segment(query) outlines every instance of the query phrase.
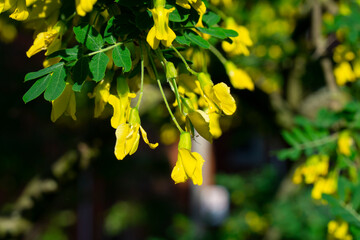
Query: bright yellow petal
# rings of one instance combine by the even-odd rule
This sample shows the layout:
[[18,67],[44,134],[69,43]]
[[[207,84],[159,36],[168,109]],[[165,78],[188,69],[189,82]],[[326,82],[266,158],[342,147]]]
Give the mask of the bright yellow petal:
[[114,152],[115,155],[118,160],[122,160],[127,155],[125,147],[126,142],[126,138],[129,132],[130,128],[130,127],[128,124],[124,123],[122,124],[120,124],[116,130],[115,134],[116,136],[116,142]]
[[140,137],[139,130],[140,124],[130,124],[130,129],[127,136],[126,137],[125,150],[126,154],[130,154],[131,155],[136,152],[136,151],[138,147]]
[[128,143],[131,148],[129,151],[129,155],[131,155],[135,153],[137,151],[139,143],[140,137],[140,136],[139,132],[136,132],[133,137],[134,138],[130,138],[135,141],[131,141],[130,143],[130,141],[127,143],[127,145]]
[[236,104],[234,99],[231,95],[230,92],[230,88],[224,83],[217,83],[213,88],[214,93],[215,97],[215,101],[216,103],[226,115],[232,115],[236,110]]
[[156,143],[150,143],[147,137],[147,134],[145,130],[140,126],[140,130],[142,135],[142,137],[145,143],[148,144],[151,149],[154,149],[160,144]]
[[188,9],[192,8],[191,7],[187,0],[176,0],[176,4],[184,8]]
[[234,88],[239,89],[243,89],[254,90],[254,84],[251,79],[249,75],[243,70],[239,68],[233,63],[229,61],[225,64],[226,71],[230,79],[230,81]]
[[201,155],[195,152],[193,153],[191,152],[187,149],[182,148],[178,150],[178,161],[181,161],[184,169],[187,176],[188,177],[192,179],[194,185],[201,185],[203,181],[202,174],[202,166],[204,162],[204,161]]
[[149,45],[150,45],[152,49],[157,49],[160,42],[157,38],[156,40],[155,34],[156,32],[155,27],[152,27],[149,32],[147,36],[147,39],[146,39]]
[[9,17],[19,21],[23,21],[27,19],[29,15],[29,13],[27,9],[25,0],[17,0],[17,5],[15,10]]
[[178,161],[176,163],[175,167],[173,169],[171,174],[171,178],[175,181],[175,184],[186,182],[186,181],[188,178],[188,177],[185,172],[184,168],[181,161],[179,159],[179,154],[178,156]]
[[219,138],[222,134],[222,130],[221,130],[219,121],[220,115],[216,113],[209,113],[210,123],[210,132],[214,139]]
[[111,94],[108,99],[109,104],[113,107],[114,111],[113,113],[113,117],[111,119],[111,126],[116,129],[119,125],[126,122],[125,113],[126,112],[122,111],[121,102],[119,97]]
[[0,3],[0,13],[4,12],[8,10],[16,5],[16,1],[18,0],[1,0]]
[[195,157],[196,161],[196,165],[195,169],[191,178],[193,182],[194,185],[202,185],[203,181],[202,172],[202,167],[205,161],[204,160],[200,154],[196,152],[192,152],[193,157]]

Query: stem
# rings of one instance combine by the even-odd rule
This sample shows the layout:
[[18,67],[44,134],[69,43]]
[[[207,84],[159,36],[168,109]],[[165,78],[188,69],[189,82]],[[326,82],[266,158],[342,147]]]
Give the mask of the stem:
[[[182,110],[181,104],[182,102],[180,98],[176,81],[174,78],[169,78],[168,79],[167,74],[166,75],[167,80],[175,94],[177,102],[179,107],[180,113],[184,114]],[[156,53],[157,55],[160,59],[164,68],[165,72],[166,73],[167,73],[167,61],[165,57],[164,57],[162,52],[158,49],[157,48]]]
[[224,65],[226,64],[227,60],[214,46],[210,45],[209,50],[218,58],[220,62]]
[[138,110],[143,96],[143,91],[144,75],[144,60],[142,48],[142,43],[140,43],[140,47],[141,63],[141,78],[140,93],[136,107]]
[[83,55],[83,57],[88,57],[94,55],[98,53],[105,52],[114,48],[124,43],[120,42],[118,42],[116,43],[115,44],[110,46],[106,48],[101,49],[97,51],[89,53],[90,54]]
[[156,77],[156,80],[158,84],[161,94],[163,98],[168,111],[172,119],[172,120],[180,132],[181,133],[185,132],[184,131],[180,126],[172,112],[168,103],[164,92],[162,87],[158,73],[152,56],[151,55],[149,50],[147,47],[148,52],[148,56],[149,58],[153,69]]
[[322,139],[314,140],[314,141],[301,144],[295,145],[293,148],[301,150],[303,150],[307,148],[314,148],[319,146],[324,145],[330,142],[335,141],[338,137],[338,133],[335,133],[331,135],[323,138]]
[[186,69],[192,74],[197,76],[198,74],[198,73],[191,69],[189,65],[188,64],[185,59],[177,49],[171,45],[170,48],[174,50],[185,65]]
[[75,12],[63,21],[67,22],[69,21],[76,16],[78,14]]
[[[315,46],[315,52],[314,56],[319,57],[325,53],[326,51],[326,41],[327,40],[323,39],[322,32],[322,13],[321,4],[320,0],[314,0],[312,12],[312,26],[311,32],[312,30],[312,39],[313,43]],[[334,77],[332,64],[330,59],[326,57],[321,59],[320,62],[324,73],[325,79],[327,86],[332,93],[338,93],[339,90]]]

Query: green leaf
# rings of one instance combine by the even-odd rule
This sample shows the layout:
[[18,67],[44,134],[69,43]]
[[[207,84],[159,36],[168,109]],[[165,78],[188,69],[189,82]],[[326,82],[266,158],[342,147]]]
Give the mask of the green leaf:
[[283,131],[282,134],[283,137],[288,144],[292,146],[296,146],[300,144],[299,143],[293,135],[287,131]]
[[67,75],[64,67],[60,67],[62,68],[57,68],[53,73],[50,80],[49,84],[45,92],[44,96],[46,100],[50,101],[54,100],[61,95],[61,94],[64,90],[66,85],[65,80]]
[[352,203],[354,209],[357,210],[360,206],[360,186],[358,185],[356,185],[353,190]]
[[131,70],[132,63],[131,59],[131,55],[129,50],[126,46],[122,45],[120,45],[114,48],[112,53],[114,64],[119,67],[123,67],[125,73]]
[[340,217],[346,221],[350,224],[353,224],[359,227],[360,227],[360,217],[358,213],[349,205],[347,205],[343,202],[327,194],[322,194],[322,198],[328,202],[331,207],[331,211],[334,216]]
[[176,39],[175,40],[180,44],[190,46],[191,41],[185,38],[185,36],[176,36]]
[[91,60],[89,64],[89,68],[92,75],[93,80],[97,82],[103,79],[105,75],[106,67],[109,61],[109,59],[107,55],[105,53],[101,52],[97,54],[91,59]]
[[225,39],[227,37],[224,32],[222,28],[216,27],[212,28],[208,28],[196,27],[200,32],[211,35],[212,36],[222,39]]
[[103,45],[103,39],[101,35],[97,32],[95,28],[94,28],[88,24],[81,24],[81,25],[74,27],[73,30],[74,31],[76,40],[80,43],[85,45],[88,49],[92,51],[96,51],[101,49]]
[[116,42],[116,37],[114,35],[114,21],[115,17],[111,17],[107,23],[107,25],[104,32],[104,39],[107,43],[111,44],[115,44]]
[[185,31],[184,34],[185,38],[189,40],[192,43],[200,47],[207,49],[210,47],[210,44],[200,36],[196,34],[192,31]]
[[37,80],[28,91],[24,94],[23,99],[24,102],[27,103],[32,100],[36,98],[42,94],[48,86],[49,82],[49,81],[51,78],[51,74],[49,74]]
[[[72,78],[75,84],[74,85],[78,86],[82,86],[84,82],[89,74],[90,70],[89,69],[89,60],[87,57],[83,57],[78,60],[75,65],[72,69]],[[77,87],[73,90],[75,91],[75,89],[80,89]],[[80,88],[81,91],[81,87]]]
[[47,55],[47,59],[51,58],[60,57],[65,60],[68,61],[75,61],[78,57],[79,51],[79,47],[77,44],[76,46],[72,48],[64,49],[57,51],[53,53],[48,56]]
[[296,137],[299,142],[304,143],[311,141],[308,139],[307,138],[304,134],[304,132],[298,128],[294,128],[292,131],[294,137]]
[[206,13],[203,17],[203,21],[207,26],[211,26],[217,24],[221,19],[221,17],[213,12],[210,11]]
[[239,34],[235,31],[230,29],[223,29],[223,31],[227,37],[237,37],[238,35]]
[[40,71],[34,72],[33,72],[26,74],[24,81],[24,82],[38,78],[48,74],[52,72],[56,69],[61,67],[65,64],[62,62],[55,64],[47,68],[39,70]]
[[289,149],[285,149],[277,152],[277,156],[280,160],[284,160],[288,159],[292,160],[296,160],[300,157],[301,153],[301,149],[291,148]]

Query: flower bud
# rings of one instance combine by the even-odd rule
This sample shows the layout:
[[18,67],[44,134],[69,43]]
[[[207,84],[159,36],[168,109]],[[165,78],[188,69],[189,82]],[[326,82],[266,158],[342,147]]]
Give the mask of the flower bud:
[[182,132],[180,136],[180,140],[178,145],[178,149],[179,149],[183,148],[188,150],[191,151],[191,147],[192,145],[191,140],[191,136],[189,132]]
[[137,108],[133,108],[130,110],[129,123],[132,124],[141,124],[141,123],[138,110]]
[[173,63],[168,61],[167,63],[166,61],[166,78],[169,79],[176,79],[177,77],[177,71]]
[[207,86],[213,86],[213,83],[210,77],[210,75],[202,72],[198,75],[198,79],[200,83],[202,89],[203,89]]

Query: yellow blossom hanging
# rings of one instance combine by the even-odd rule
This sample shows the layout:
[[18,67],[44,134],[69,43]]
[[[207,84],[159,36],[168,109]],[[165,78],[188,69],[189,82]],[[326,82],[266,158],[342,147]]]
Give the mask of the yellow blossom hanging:
[[195,152],[191,152],[191,138],[190,133],[184,132],[180,135],[180,139],[178,147],[178,158],[175,166],[171,174],[172,179],[174,180],[176,184],[179,183],[186,182],[189,177],[192,180],[194,185],[202,185],[203,181],[202,174],[202,168],[204,160],[200,154]]
[[127,155],[131,155],[136,152],[139,142],[140,137],[139,130],[140,129],[144,142],[149,145],[150,148],[155,149],[158,145],[158,143],[153,144],[149,142],[148,137],[147,139],[147,134],[140,124],[140,119],[138,110],[135,108],[131,109],[128,123],[123,123],[119,125],[116,131],[116,143],[114,153],[117,159],[120,160],[124,159]]
[[149,10],[152,12],[154,23],[154,25],[150,30],[148,34],[146,39],[149,44],[153,49],[157,49],[160,42],[161,41],[163,45],[167,47],[171,46],[172,43],[176,37],[176,35],[173,31],[168,25],[169,21],[169,15],[173,10],[174,12],[175,8],[167,9],[164,7],[165,3],[164,1],[156,1],[155,4],[155,8]]

